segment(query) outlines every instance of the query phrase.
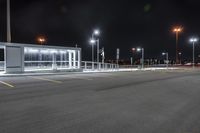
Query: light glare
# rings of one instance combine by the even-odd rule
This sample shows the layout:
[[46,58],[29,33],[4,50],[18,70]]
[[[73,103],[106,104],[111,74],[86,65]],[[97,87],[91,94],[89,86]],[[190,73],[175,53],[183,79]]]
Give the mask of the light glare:
[[93,39],[91,39],[90,42],[91,44],[95,44],[93,43],[97,42]]
[[181,27],[177,27],[172,30],[177,33],[182,32],[183,29]]
[[141,50],[141,48],[137,48],[137,52],[140,52]]
[[199,40],[196,38],[192,38],[191,37],[190,42],[194,43],[192,42],[197,42]]
[[94,30],[94,34],[97,35],[101,34],[100,33],[100,31],[98,30]]

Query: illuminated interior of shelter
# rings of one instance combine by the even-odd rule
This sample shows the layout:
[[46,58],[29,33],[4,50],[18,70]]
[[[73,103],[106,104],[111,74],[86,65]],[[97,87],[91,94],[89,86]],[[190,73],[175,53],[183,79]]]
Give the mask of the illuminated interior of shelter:
[[73,50],[56,49],[44,48],[26,47],[24,49],[24,67],[25,71],[35,70],[52,69],[69,69],[80,68],[80,66],[79,51]]

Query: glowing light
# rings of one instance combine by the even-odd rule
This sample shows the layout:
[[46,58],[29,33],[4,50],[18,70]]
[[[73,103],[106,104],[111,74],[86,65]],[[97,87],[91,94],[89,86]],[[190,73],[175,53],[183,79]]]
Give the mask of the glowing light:
[[191,37],[190,42],[194,43],[192,42],[197,42],[199,40],[196,38],[192,38]]
[[97,35],[101,34],[100,33],[100,31],[96,29],[95,31],[94,29],[94,34]]
[[132,51],[136,51],[136,48],[132,48]]
[[183,28],[179,27],[177,27],[172,30],[177,33],[182,32]]
[[140,52],[142,49],[141,48],[137,48],[137,52]]
[[167,54],[163,52],[162,55],[166,55]]
[[45,37],[42,36],[37,38],[38,43],[42,44],[41,45],[45,43],[46,41]]
[[95,44],[93,43],[97,42],[93,39],[91,39],[90,42],[91,44]]

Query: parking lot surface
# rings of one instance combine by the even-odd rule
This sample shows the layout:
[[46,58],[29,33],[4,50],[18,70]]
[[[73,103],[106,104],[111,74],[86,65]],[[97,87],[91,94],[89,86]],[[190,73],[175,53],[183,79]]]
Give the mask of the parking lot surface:
[[171,70],[173,71],[145,71],[105,73],[72,74],[60,75],[33,76],[11,77],[0,77],[0,133],[200,133],[200,71]]

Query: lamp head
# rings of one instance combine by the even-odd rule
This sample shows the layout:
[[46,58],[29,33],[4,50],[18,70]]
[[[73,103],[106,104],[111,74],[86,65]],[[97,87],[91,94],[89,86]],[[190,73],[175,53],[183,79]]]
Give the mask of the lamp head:
[[90,42],[91,44],[95,44],[93,43],[97,42],[93,39],[91,39]]
[[193,43],[198,41],[198,39],[193,37],[193,38],[190,39],[190,42]]
[[94,34],[97,35],[101,34],[100,33],[100,32],[97,28],[95,31],[94,29]]
[[137,48],[137,52],[140,52],[142,49],[141,48]]

